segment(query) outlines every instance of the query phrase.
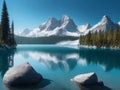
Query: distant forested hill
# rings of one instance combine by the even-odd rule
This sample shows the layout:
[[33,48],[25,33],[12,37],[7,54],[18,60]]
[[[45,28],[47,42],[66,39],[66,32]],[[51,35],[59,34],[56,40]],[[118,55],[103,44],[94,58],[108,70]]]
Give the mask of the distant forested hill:
[[27,37],[15,36],[15,40],[17,44],[55,44],[62,41],[75,40],[79,39],[79,37],[67,36],[56,36],[42,37]]

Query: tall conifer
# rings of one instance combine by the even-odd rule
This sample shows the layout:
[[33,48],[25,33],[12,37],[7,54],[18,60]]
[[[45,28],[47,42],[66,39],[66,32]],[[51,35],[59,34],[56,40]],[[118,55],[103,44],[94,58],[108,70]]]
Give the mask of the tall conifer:
[[9,39],[9,35],[10,31],[9,24],[9,18],[7,8],[6,1],[4,0],[2,11],[1,22],[2,35],[2,39],[6,45],[7,43],[8,45]]

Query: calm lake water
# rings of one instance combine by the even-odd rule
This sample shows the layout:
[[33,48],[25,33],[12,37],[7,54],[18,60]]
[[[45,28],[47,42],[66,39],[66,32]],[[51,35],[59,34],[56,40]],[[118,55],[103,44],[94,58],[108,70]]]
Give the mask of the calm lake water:
[[[0,51],[0,90],[80,90],[78,86],[70,81],[70,79],[79,74],[91,72],[96,72],[98,76],[99,81],[103,81],[105,85],[108,89],[106,90],[120,90],[120,50],[103,49],[95,48],[97,49],[90,48],[86,48],[74,46],[68,46],[48,45],[18,45],[17,49],[16,51],[12,51],[6,52]],[[3,79],[4,74],[9,68],[20,64],[25,62],[29,62],[34,68],[37,72],[41,73],[46,80],[45,84],[44,84],[41,86],[36,88],[32,87],[31,89],[24,88],[20,89],[21,88],[15,88],[9,89],[4,86],[2,82],[2,77]]]

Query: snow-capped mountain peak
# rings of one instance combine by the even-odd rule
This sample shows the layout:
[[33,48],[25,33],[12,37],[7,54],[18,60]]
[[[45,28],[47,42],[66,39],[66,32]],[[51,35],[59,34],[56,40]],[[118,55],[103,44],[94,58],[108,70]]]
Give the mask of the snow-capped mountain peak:
[[16,32],[15,34],[19,36],[25,36],[29,34],[32,30],[31,30],[27,28],[25,29],[21,32]]
[[91,27],[90,23],[86,23],[85,25],[87,29]]
[[47,31],[55,29],[58,25],[59,27],[59,21],[55,18],[49,18],[46,22],[39,26],[39,27],[41,31],[44,30],[49,30]]
[[69,21],[70,19],[67,15],[63,15],[61,18],[61,22]]
[[112,24],[110,23],[114,24],[113,23],[110,17],[106,15],[105,14],[100,22],[102,24],[110,24],[108,23]]
[[100,22],[99,22],[91,28],[89,30],[93,32],[99,31],[97,32],[102,31],[107,31],[111,29],[112,27],[113,30],[117,28],[117,24],[114,23],[109,16],[104,15]]
[[28,34],[31,30],[27,28],[23,30],[22,34]]
[[77,26],[76,25],[72,19],[66,15],[63,15],[61,19],[60,18],[61,26],[62,30],[66,30],[70,32],[78,32]]
[[50,24],[56,22],[58,20],[55,18],[49,18],[46,22],[46,24]]

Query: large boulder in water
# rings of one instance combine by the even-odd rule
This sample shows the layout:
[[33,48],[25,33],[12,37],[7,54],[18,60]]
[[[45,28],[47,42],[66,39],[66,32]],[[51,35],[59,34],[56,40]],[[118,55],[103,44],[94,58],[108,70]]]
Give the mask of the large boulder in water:
[[93,85],[97,83],[98,83],[98,79],[96,73],[92,72],[91,73],[81,74],[76,76],[72,79],[70,80],[72,81],[79,85]]
[[5,74],[3,78],[3,83],[8,86],[23,86],[27,85],[27,86],[35,84],[37,84],[42,80],[42,76],[34,70],[30,64],[28,63],[25,63],[21,64],[12,68],[9,69]]

